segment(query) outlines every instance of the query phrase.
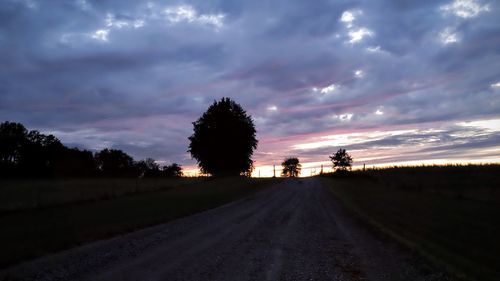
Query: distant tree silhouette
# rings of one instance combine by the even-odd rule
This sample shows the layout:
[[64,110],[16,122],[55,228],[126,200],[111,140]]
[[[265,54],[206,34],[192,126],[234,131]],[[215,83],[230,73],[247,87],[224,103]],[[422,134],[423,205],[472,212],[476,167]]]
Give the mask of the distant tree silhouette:
[[21,123],[5,122],[0,125],[0,176],[5,177],[44,177],[53,176],[57,163],[57,155],[61,153],[66,149],[58,139],[52,135],[45,135],[35,130],[31,131],[27,131]]
[[133,172],[137,169],[135,170],[133,158],[121,150],[111,149],[106,148],[95,154],[95,158],[97,163],[98,168],[104,176],[109,176],[113,177],[118,176],[139,176]]
[[55,156],[54,166],[52,172],[54,177],[95,177],[98,173],[97,165],[92,152],[87,150],[80,150],[76,148],[64,148],[59,151]]
[[281,164],[283,168],[282,171],[282,176],[292,177],[296,177],[300,174],[301,170],[301,164],[299,163],[299,159],[295,157],[290,157],[292,158],[288,158]]
[[147,158],[147,159],[136,162],[135,165],[137,167],[139,176],[144,177],[159,177],[161,173],[159,165],[155,162],[155,160],[151,158]]
[[36,178],[59,177],[94,177],[98,176],[115,177],[165,177],[182,176],[182,169],[179,164],[174,163],[161,169],[154,159],[150,158],[135,162],[132,157],[120,150],[106,149],[94,154],[91,151],[65,147],[55,136],[43,134],[35,130],[28,131],[21,123],[7,122],[0,123],[0,178]]
[[223,98],[219,101],[215,101],[197,121],[193,122],[194,130],[193,135],[189,137],[190,142],[189,151],[196,160],[202,172],[211,174],[215,176],[238,175],[244,174],[251,170],[253,163],[251,157],[254,151],[257,147],[256,131],[252,118],[245,112],[241,106],[229,98]]
[[11,170],[13,166],[18,164],[21,160],[21,156],[24,148],[28,142],[27,135],[28,133],[26,129],[22,124],[18,123],[8,122],[8,121],[0,124],[0,159],[1,167],[3,172],[7,172],[7,169]]
[[339,171],[347,171],[347,169],[351,169],[352,162],[353,160],[351,156],[347,153],[345,149],[339,149],[334,155],[330,156],[331,161],[333,162],[333,166],[334,170]]
[[63,144],[53,135],[45,135],[35,130],[28,132],[27,141],[22,152],[21,160],[19,164],[19,168],[26,173],[26,176],[37,177],[52,176],[56,166],[57,154],[61,153],[65,148]]
[[166,165],[162,167],[162,175],[166,177],[178,177],[183,176],[183,173],[182,168],[179,164],[175,163],[170,164],[172,165]]

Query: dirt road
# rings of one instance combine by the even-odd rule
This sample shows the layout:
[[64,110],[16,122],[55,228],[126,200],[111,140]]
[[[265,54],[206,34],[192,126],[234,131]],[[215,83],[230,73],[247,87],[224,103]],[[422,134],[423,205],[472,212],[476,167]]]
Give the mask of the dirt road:
[[421,261],[402,252],[395,244],[372,234],[345,213],[319,179],[288,180],[245,199],[212,210],[108,240],[102,241],[23,264],[0,273],[0,280],[71,280],[294,280],[448,280],[443,274],[427,270],[422,270]]

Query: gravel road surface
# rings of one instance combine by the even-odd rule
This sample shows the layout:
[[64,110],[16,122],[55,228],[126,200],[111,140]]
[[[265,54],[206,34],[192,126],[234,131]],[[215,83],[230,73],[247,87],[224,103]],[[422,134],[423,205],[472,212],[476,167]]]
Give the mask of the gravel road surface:
[[318,178],[288,180],[241,200],[202,213],[107,240],[101,241],[36,260],[27,262],[0,272],[0,280],[138,280],[142,281],[163,280],[451,280],[445,274],[424,268],[421,260],[404,252],[395,243],[372,233],[344,211]]

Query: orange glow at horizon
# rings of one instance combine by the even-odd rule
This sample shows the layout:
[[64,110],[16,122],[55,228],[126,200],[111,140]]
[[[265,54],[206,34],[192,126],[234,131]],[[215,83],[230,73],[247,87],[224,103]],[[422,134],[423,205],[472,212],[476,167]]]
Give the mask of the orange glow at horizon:
[[[366,165],[366,169],[377,168],[384,168],[396,166],[409,166],[432,165],[456,165],[479,164],[491,164],[500,163],[500,157],[493,157],[493,158],[477,160],[472,159],[462,160],[436,159],[390,162]],[[323,172],[328,173],[333,172],[333,167],[332,162],[326,161],[322,162],[310,162],[302,163],[302,169],[299,177],[307,177],[317,175],[321,172],[321,163],[323,166]],[[273,165],[264,165],[260,166],[257,166],[252,173],[251,176],[255,178],[268,178],[273,177]],[[198,168],[191,166],[184,168],[184,176],[191,177],[201,176],[201,174]],[[276,177],[281,177],[281,173],[282,169],[281,165],[276,164],[275,171]],[[358,163],[352,166],[352,170],[359,170],[363,169],[363,164]]]
[[[261,145],[253,157],[255,168],[251,175],[253,177],[280,177],[282,172],[281,162],[288,156],[298,157],[302,166],[300,177],[312,176],[319,174],[321,170],[326,173],[333,171],[332,163],[328,157],[339,148],[347,148],[347,152],[353,157],[353,169],[362,169],[364,164],[368,168],[378,167],[431,165],[500,163],[500,143],[482,147],[459,147],[465,142],[459,141],[450,145],[458,145],[456,149],[448,144],[440,141],[440,133],[445,132],[449,126],[466,129],[450,131],[449,136],[464,140],[477,136],[483,137],[485,133],[494,134],[500,134],[500,118],[473,120],[466,122],[454,122],[444,125],[434,124],[420,125],[413,128],[409,126],[405,128],[398,126],[375,130],[369,129],[363,132],[359,130],[353,131],[330,132],[290,136],[283,138],[265,138],[260,141]],[[199,167],[193,165],[184,167],[185,176],[200,176]],[[407,142],[383,143],[385,139],[397,139],[399,138],[412,140]]]

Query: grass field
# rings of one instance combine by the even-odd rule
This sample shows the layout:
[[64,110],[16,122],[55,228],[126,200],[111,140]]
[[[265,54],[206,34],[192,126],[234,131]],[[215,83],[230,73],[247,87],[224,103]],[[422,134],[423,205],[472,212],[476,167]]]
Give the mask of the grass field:
[[[35,183],[31,186],[26,182],[20,182],[19,194],[14,193],[15,182],[11,182],[9,188],[12,198],[18,198],[19,206],[28,206],[23,210],[10,211],[0,214],[0,268],[8,266],[20,261],[40,256],[122,233],[160,223],[222,205],[250,194],[280,179],[263,179],[228,178],[224,179],[202,179],[195,182],[191,179],[178,179],[175,187],[171,187],[173,183],[168,180],[159,179],[146,183],[151,188],[147,190],[159,189],[149,192],[142,192],[130,191],[127,196],[109,197],[101,197],[102,193],[99,188],[125,193],[122,186],[135,186],[135,179],[109,180],[98,180],[75,182],[78,195],[72,196],[69,191],[64,190],[62,199],[51,199],[43,202],[50,202],[52,206],[33,209],[30,204],[22,202],[23,194],[28,190],[28,194],[41,187],[58,185],[47,183]],[[63,186],[69,190],[73,190],[70,183],[66,182]],[[85,199],[89,197],[101,199],[89,201]],[[113,189],[107,185],[114,185]],[[95,183],[91,188],[90,183]]]
[[174,178],[152,179],[136,179],[110,178],[108,179],[49,179],[7,180],[0,180],[0,214],[6,212],[36,208],[40,208],[57,205],[80,202],[110,199],[137,193],[148,192],[173,188],[179,186],[193,184],[201,181],[201,178]]
[[488,166],[436,167],[423,167],[390,169],[354,174],[350,177],[324,177],[334,195],[349,209],[378,230],[396,239],[425,257],[436,266],[443,267],[459,277],[469,280],[500,280],[500,209],[499,197],[500,187],[500,165]]

